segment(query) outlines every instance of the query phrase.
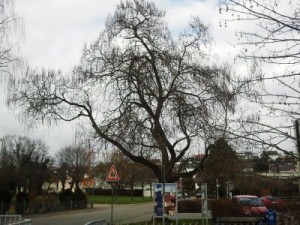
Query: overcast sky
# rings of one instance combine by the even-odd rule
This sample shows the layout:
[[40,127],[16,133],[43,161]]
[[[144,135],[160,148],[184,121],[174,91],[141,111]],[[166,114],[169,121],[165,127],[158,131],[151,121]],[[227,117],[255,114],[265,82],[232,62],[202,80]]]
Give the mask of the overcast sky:
[[[31,67],[60,69],[67,73],[79,60],[83,46],[96,39],[104,25],[105,20],[108,14],[114,12],[116,5],[121,1],[117,0],[15,0],[15,6],[16,14],[24,19],[24,39],[21,44],[22,55],[28,62]],[[235,52],[225,43],[233,38],[234,28],[223,28],[219,26],[218,9],[215,0],[155,0],[156,5],[160,8],[166,10],[166,18],[169,24],[171,30],[175,33],[183,30],[187,25],[191,15],[198,15],[207,26],[209,26],[216,46],[223,51],[218,51],[220,61],[227,59],[231,59]],[[13,112],[2,106],[0,108],[0,137],[9,134],[19,134],[42,139],[49,146],[51,155],[55,153],[62,147],[71,143],[74,136],[74,125],[65,123],[57,127],[51,127],[43,126],[38,129],[28,130],[20,124]],[[2,103],[4,98],[0,96]]]

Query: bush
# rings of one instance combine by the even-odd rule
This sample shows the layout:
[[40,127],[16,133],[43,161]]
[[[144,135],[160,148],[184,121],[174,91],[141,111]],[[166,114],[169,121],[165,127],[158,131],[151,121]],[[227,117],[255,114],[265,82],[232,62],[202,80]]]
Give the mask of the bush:
[[66,189],[60,192],[58,197],[60,202],[62,202],[67,201],[72,199],[73,193],[71,189]]
[[58,200],[57,194],[55,193],[51,193],[46,195],[40,196],[36,196],[35,201],[34,199],[34,204],[32,205],[34,213],[48,212],[53,211]]
[[72,203],[73,193],[71,189],[68,189],[61,191],[59,195],[59,200],[62,206],[67,209],[72,209]]
[[9,190],[5,189],[0,189],[0,214],[6,214],[6,213],[9,209],[10,208],[12,196]]
[[[132,191],[133,190],[123,189],[118,189],[113,191],[117,192],[118,196],[127,196],[142,197],[143,195],[143,190],[141,189],[135,189]],[[93,188],[86,188],[85,190],[86,194],[91,195],[111,195],[111,189]]]
[[72,197],[73,203],[73,208],[86,208],[87,206],[87,198],[84,192],[80,189],[76,189],[73,195],[73,199]]
[[211,206],[212,214],[213,219],[216,219],[218,217],[234,217],[243,216],[242,210],[240,206],[232,201],[227,199],[222,199],[218,200],[214,200],[211,202]]
[[181,200],[183,201],[178,201],[178,212],[181,213],[200,213],[202,210],[202,204],[201,200]]
[[29,199],[29,198],[28,194],[24,193],[25,192],[22,192],[18,193],[16,197],[16,201],[15,210],[16,214],[21,214],[21,216],[24,212],[24,211],[28,209]]
[[88,207],[87,206],[87,198],[83,191],[80,189],[76,189],[74,193],[73,193],[71,189],[66,189],[59,194],[59,200],[63,206],[67,209],[84,208]]
[[280,208],[275,209],[275,210],[278,215],[278,224],[300,224],[300,202],[296,200],[287,200],[284,205]]

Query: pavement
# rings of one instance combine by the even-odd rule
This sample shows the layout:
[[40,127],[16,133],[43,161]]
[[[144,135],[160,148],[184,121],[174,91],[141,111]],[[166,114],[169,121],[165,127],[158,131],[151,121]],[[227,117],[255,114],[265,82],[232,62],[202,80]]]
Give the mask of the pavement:
[[[58,224],[57,220],[58,221],[65,225],[72,224],[72,225],[79,224],[84,224],[83,220],[84,221],[90,221],[96,218],[101,219],[105,219],[106,223],[110,223],[111,219],[111,204],[94,204],[93,208],[82,209],[78,210],[71,210],[55,212],[48,213],[27,215],[21,218],[27,219],[28,218],[33,220],[33,224],[41,225],[54,224]],[[151,222],[153,215],[153,202],[149,203],[145,203],[125,205],[114,205],[113,211],[114,217],[113,222],[117,224],[120,223],[125,224],[143,222],[147,221]],[[202,219],[202,213],[178,213],[176,218],[174,215],[167,218],[171,219]],[[207,219],[211,218],[210,213],[207,213]]]

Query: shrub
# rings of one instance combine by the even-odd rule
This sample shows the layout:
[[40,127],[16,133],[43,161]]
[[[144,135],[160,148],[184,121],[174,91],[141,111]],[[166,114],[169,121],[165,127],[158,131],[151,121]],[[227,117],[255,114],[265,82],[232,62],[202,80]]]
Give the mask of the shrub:
[[55,193],[51,193],[46,195],[36,196],[36,197],[32,203],[31,208],[32,209],[34,213],[38,213],[45,212],[53,211],[58,200],[57,194]]
[[240,206],[232,201],[227,199],[221,199],[217,200],[213,200],[211,203],[211,207],[213,220],[214,219],[216,219],[218,217],[232,217],[243,216],[243,214]]
[[201,200],[181,200],[183,201],[178,201],[178,212],[181,213],[200,213],[202,210],[202,204]]
[[71,189],[67,189],[62,191],[59,193],[59,200],[62,206],[67,209],[72,209],[72,203],[73,193]]
[[18,193],[16,197],[16,201],[15,210],[16,214],[23,214],[25,210],[29,209],[28,208],[29,201],[29,197],[28,194],[24,193],[25,192],[21,192],[19,193]]
[[76,189],[74,193],[73,193],[71,189],[66,189],[59,194],[59,200],[64,207],[68,209],[81,208],[86,208],[87,204],[87,198],[83,191],[80,189]]
[[[118,189],[117,192],[119,196],[127,196],[142,197],[143,195],[143,190],[139,189],[130,190],[126,189]],[[86,188],[85,191],[87,195],[111,195],[111,189],[93,188]]]
[[275,209],[275,210],[278,215],[278,224],[300,224],[300,202],[296,200],[287,200],[284,205],[280,208]]
[[87,198],[84,192],[80,189],[76,189],[73,196],[72,201],[73,199],[73,208],[86,208],[87,206]]
[[5,189],[0,189],[0,214],[6,214],[6,213],[9,209],[10,208],[12,196],[9,190]]

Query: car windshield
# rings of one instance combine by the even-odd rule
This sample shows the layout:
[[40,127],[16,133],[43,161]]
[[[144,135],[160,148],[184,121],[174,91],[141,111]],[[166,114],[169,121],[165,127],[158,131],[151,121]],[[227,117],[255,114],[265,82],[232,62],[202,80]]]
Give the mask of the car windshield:
[[245,198],[240,198],[240,204],[246,206],[261,206],[263,205],[261,201],[257,198],[249,198],[243,197]]

